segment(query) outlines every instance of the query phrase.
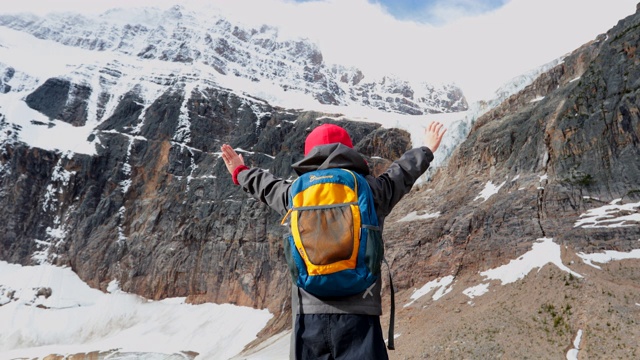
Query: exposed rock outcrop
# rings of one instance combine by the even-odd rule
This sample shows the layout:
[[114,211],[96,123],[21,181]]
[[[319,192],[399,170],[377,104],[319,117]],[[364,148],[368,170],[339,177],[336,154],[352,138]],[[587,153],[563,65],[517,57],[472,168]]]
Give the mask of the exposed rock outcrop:
[[[217,152],[222,142],[247,150],[243,155],[248,164],[265,168],[285,178],[294,176],[289,165],[302,158],[304,138],[311,128],[331,119],[322,114],[276,109],[262,102],[251,102],[219,89],[210,89],[186,94],[174,88],[157,99],[142,116],[134,94],[124,97],[114,115],[100,124],[98,156],[63,154],[20,145],[5,145],[1,157],[3,169],[0,207],[4,220],[0,257],[11,262],[30,264],[34,253],[41,253],[54,264],[71,266],[91,286],[105,290],[111,279],[118,279],[123,290],[155,299],[183,296],[196,303],[209,301],[269,308],[277,314],[288,300],[288,293],[280,290],[290,284],[280,243],[285,229],[279,226],[279,215],[262,205],[250,200],[233,184]],[[382,129],[378,124],[341,121],[342,125],[352,134],[356,147],[366,154],[381,154],[392,158],[405,151],[410,145],[409,134],[403,131]],[[186,95],[191,124],[181,134],[180,107]],[[65,101],[64,97],[50,96],[47,101],[51,108],[57,106],[50,99]],[[67,94],[68,86],[61,86],[53,88]],[[39,108],[38,97],[34,96],[30,103]],[[384,159],[377,159],[370,164],[384,164]]]
[[[453,275],[472,274],[502,265],[526,252],[537,238],[547,237],[576,251],[591,253],[605,249],[627,251],[637,248],[640,231],[639,222],[631,220],[624,226],[585,227],[576,225],[581,215],[590,209],[608,204],[618,199],[623,203],[637,203],[640,198],[640,148],[637,143],[640,133],[640,85],[639,59],[632,49],[640,43],[640,16],[636,14],[623,20],[605,35],[573,52],[563,62],[477,121],[465,142],[460,145],[444,167],[434,177],[432,182],[409,194],[389,218],[386,229],[387,257],[393,264],[396,285],[401,288],[416,286],[425,279]],[[433,218],[412,223],[395,222],[412,210],[440,215]],[[478,196],[489,182],[499,190],[488,198]]]

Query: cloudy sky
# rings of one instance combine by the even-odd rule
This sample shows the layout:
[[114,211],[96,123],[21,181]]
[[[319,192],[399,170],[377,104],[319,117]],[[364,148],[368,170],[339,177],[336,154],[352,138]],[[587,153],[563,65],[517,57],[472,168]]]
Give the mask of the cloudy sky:
[[188,5],[205,3],[247,25],[267,24],[279,26],[282,36],[304,37],[315,41],[322,51],[326,62],[357,66],[371,76],[392,73],[400,76],[435,82],[454,82],[462,87],[470,101],[487,98],[500,86],[510,79],[562,56],[610,29],[621,19],[635,12],[637,0],[355,0],[91,0],[22,0],[3,3],[0,13],[25,10],[39,13],[70,10],[97,13],[111,7],[152,6],[164,7],[177,3]]

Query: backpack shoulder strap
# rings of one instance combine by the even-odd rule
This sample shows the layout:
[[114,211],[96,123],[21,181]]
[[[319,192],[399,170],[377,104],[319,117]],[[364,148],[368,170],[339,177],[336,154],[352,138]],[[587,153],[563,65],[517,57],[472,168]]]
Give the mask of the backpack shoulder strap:
[[392,278],[391,269],[385,258],[383,261],[387,266],[388,271],[389,275],[390,293],[390,312],[389,325],[387,347],[390,351],[395,349],[394,340],[394,334],[395,312],[395,290],[393,284]]

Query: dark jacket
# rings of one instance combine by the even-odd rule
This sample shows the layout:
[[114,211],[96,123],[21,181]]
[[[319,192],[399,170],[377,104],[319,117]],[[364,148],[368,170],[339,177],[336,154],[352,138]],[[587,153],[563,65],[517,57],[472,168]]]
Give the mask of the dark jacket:
[[[340,143],[315,146],[304,159],[291,166],[298,175],[318,169],[345,168],[364,175],[373,193],[376,211],[381,229],[384,225],[384,220],[401,198],[410,191],[414,183],[427,169],[433,158],[432,152],[426,147],[416,148],[408,151],[399,159],[392,163],[385,173],[377,177],[370,175],[367,163],[358,152]],[[380,278],[372,291],[337,299],[321,299],[295,287],[292,292],[293,315],[301,309],[303,313],[344,313],[374,315],[381,315]],[[263,202],[284,216],[288,209],[288,201],[291,182],[279,178],[262,169],[252,168],[239,173],[237,177],[239,183],[245,191],[253,197]]]

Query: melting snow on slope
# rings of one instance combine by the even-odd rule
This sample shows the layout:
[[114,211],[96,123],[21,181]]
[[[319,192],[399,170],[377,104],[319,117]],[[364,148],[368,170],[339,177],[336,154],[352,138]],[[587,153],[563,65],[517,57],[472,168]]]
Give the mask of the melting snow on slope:
[[397,221],[400,222],[406,222],[424,219],[436,218],[440,216],[440,212],[432,213],[427,213],[419,215],[418,216],[418,211],[413,211]]
[[579,220],[575,223],[574,227],[593,228],[608,228],[621,227],[640,226],[640,202],[636,203],[619,204],[622,199],[616,199],[609,204],[601,207],[588,210],[587,212],[581,215]]
[[587,254],[581,252],[577,254],[585,263],[597,269],[601,269],[602,268],[592,263],[597,263],[604,264],[615,260],[632,259],[640,259],[640,249],[636,249],[629,252],[609,251],[605,251],[601,253],[597,253]]
[[566,357],[567,360],[578,360],[578,352],[579,352],[582,335],[582,331],[580,328],[577,333],[573,343],[574,348],[571,349],[567,352]]
[[[561,255],[560,246],[554,243],[552,238],[540,238],[533,244],[532,249],[515,260],[511,260],[508,264],[479,273],[488,280],[500,280],[502,285],[508,284],[524,278],[530,271],[537,268],[540,269],[547,264],[552,263],[562,270],[581,278],[581,275],[573,271],[564,265],[561,260]],[[434,289],[440,288],[433,296],[433,300],[436,300],[452,290],[450,286],[454,279],[454,276],[447,276],[429,282],[419,289],[414,292],[411,297],[411,302],[405,305],[406,307],[412,304],[419,298],[427,294]],[[483,295],[488,291],[489,283],[483,283],[466,289],[462,292],[471,298]]]
[[[574,227],[591,228],[608,228],[640,226],[640,202],[634,203],[620,204],[621,199],[615,199],[607,205],[592,209],[581,215],[579,220],[575,223]],[[611,250],[598,253],[587,254],[582,252],[577,254],[585,263],[597,269],[601,269],[596,263],[604,264],[614,260],[633,259],[640,259],[640,249],[636,249],[629,252],[623,252]]]
[[487,283],[484,283],[468,288],[463,291],[463,294],[467,295],[468,297],[472,298],[483,295],[484,294],[489,291],[488,290],[489,284]]
[[491,181],[488,181],[485,186],[485,187],[481,192],[474,200],[483,199],[483,202],[498,192],[502,186],[504,186],[506,182],[504,182],[498,186],[494,185]]
[[570,269],[562,263],[560,245],[554,243],[552,238],[539,238],[533,245],[531,250],[518,258],[519,259],[511,260],[508,264],[479,273],[484,276],[489,280],[500,280],[503,285],[511,283],[522,279],[533,269],[538,268],[538,271],[548,263],[552,263],[562,270],[572,274],[577,277],[583,277]]
[[[570,273],[577,277],[582,278],[582,275],[578,274],[567,267],[562,263],[560,246],[554,243],[552,238],[540,238],[533,244],[532,249],[515,260],[511,260],[508,264],[479,273],[488,280],[500,280],[502,285],[505,285],[522,279],[534,269],[538,267],[538,271],[547,264],[552,263],[562,270]],[[469,297],[472,298],[482,295],[488,291],[489,283],[484,283],[466,289],[462,292]]]
[[411,296],[412,301],[404,305],[405,308],[413,304],[416,300],[429,293],[433,290],[437,289],[435,293],[433,294],[432,299],[437,300],[452,290],[450,286],[454,280],[454,276],[451,275],[433,280],[429,282],[419,289],[416,290]]
[[[184,298],[176,298],[154,301],[120,291],[118,285],[112,282],[109,287],[111,294],[106,294],[83,283],[71,269],[49,265],[31,266],[20,266],[0,261],[0,325],[0,358],[41,357],[53,353],[64,354],[115,349],[128,352],[163,353],[170,354],[182,351],[194,351],[200,354],[197,359],[228,359],[241,351],[265,325],[272,316],[268,311],[230,305],[205,304],[197,305],[186,304]],[[50,296],[43,295],[45,288],[50,288]]]

